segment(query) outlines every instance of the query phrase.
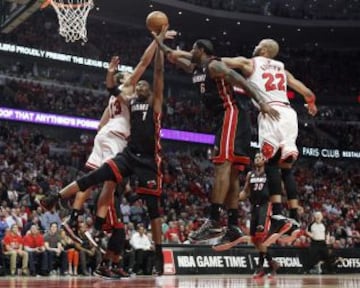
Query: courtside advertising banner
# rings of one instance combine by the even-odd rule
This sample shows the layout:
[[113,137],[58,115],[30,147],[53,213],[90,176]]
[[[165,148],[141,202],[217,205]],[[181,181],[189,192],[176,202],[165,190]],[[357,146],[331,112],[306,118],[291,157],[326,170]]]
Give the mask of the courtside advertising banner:
[[[164,247],[165,274],[169,275],[214,274],[253,274],[259,260],[258,254],[252,246],[240,246],[224,252],[215,252],[208,246],[184,245],[182,246],[170,246]],[[308,249],[304,248],[279,248],[275,247],[270,249],[273,259],[277,261],[280,265],[278,272],[280,274],[304,274],[306,267],[306,263],[309,259]],[[360,269],[360,251],[357,249],[339,249],[334,251],[334,255],[341,258],[336,264],[334,273],[359,273]],[[268,266],[265,260],[265,267],[269,267]]]

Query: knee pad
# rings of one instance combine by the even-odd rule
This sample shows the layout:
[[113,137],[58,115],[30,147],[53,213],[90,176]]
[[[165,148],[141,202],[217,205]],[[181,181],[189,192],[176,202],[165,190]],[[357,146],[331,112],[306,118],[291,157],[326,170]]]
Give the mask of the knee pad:
[[121,255],[124,249],[125,239],[125,231],[122,227],[122,229],[113,229],[111,236],[109,240],[107,249],[117,255]]
[[291,169],[281,169],[281,176],[284,183],[285,188],[288,200],[291,200],[298,199],[298,195],[297,190],[295,179]]
[[76,181],[79,187],[80,191],[84,191],[93,186],[110,180],[112,181],[116,181],[116,178],[111,169],[109,165],[105,163],[104,165],[97,169],[92,171],[79,179]]
[[151,195],[141,195],[142,199],[146,201],[147,209],[148,207],[148,212],[150,220],[152,220],[160,217],[159,206],[159,199],[157,196]]
[[265,167],[270,195],[280,195],[282,194],[281,177],[280,169],[276,166],[270,165],[266,165]]

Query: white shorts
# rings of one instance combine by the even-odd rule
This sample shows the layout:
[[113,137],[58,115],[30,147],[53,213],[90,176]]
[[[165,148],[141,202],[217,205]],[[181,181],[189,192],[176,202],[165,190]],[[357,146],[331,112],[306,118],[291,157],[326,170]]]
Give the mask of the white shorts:
[[269,145],[272,147],[270,155],[263,155],[269,159],[275,155],[279,148],[281,149],[281,159],[285,159],[291,155],[295,160],[298,155],[298,150],[296,145],[296,141],[298,134],[298,123],[297,114],[295,110],[289,105],[278,103],[280,104],[271,104],[272,108],[276,109],[280,113],[280,117],[279,121],[273,120],[267,115],[260,113],[258,117],[259,135],[259,143],[261,151],[263,151],[264,144]]
[[105,131],[105,133],[100,130],[96,136],[94,140],[94,144],[92,152],[89,157],[85,165],[89,168],[94,169],[100,167],[105,161],[110,159],[114,157],[117,153],[122,152],[127,145],[127,142],[124,136],[114,134],[110,131]]

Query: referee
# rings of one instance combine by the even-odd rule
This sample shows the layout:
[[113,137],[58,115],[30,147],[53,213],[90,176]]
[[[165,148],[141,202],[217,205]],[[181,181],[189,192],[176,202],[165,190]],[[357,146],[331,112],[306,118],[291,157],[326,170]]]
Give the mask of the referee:
[[327,262],[330,258],[329,250],[326,243],[329,237],[326,226],[323,222],[323,216],[321,212],[318,211],[314,213],[314,220],[308,227],[306,232],[307,236],[311,238],[311,244],[309,250],[309,256],[310,256],[308,264],[308,269],[310,273],[322,274],[321,261]]

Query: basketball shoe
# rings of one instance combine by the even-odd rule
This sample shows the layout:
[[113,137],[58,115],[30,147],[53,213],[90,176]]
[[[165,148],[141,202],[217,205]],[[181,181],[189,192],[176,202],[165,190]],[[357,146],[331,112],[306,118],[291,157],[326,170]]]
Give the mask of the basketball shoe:
[[238,244],[246,242],[249,238],[249,237],[245,235],[241,229],[238,226],[232,225],[228,227],[227,227],[226,231],[224,235],[220,240],[219,243],[212,247],[213,250],[218,251],[225,251],[230,249]]
[[289,220],[289,219],[282,215],[275,215],[271,216],[271,223],[268,235],[264,242],[263,241],[263,245],[267,247],[274,243],[284,234],[289,231],[292,226],[292,224]]
[[205,220],[205,221],[199,229],[190,233],[189,238],[192,241],[196,241],[205,240],[216,237],[220,235],[223,233],[223,229],[220,224],[216,221],[208,219]]

